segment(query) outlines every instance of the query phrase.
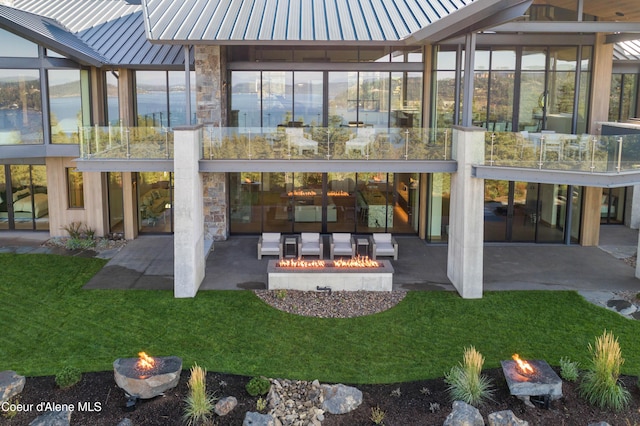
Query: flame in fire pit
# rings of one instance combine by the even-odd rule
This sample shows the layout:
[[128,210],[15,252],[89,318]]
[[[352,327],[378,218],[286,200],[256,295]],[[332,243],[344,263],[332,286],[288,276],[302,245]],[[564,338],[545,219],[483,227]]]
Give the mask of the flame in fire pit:
[[155,360],[154,358],[149,356],[144,352],[139,352],[139,358],[137,362],[136,367],[142,370],[149,370],[154,368],[155,366]]
[[380,264],[375,260],[368,258],[368,256],[363,257],[359,256],[358,257],[345,260],[341,259],[334,261],[334,267],[351,268],[365,268],[380,267]]
[[521,360],[518,354],[513,354],[512,358],[517,364],[520,371],[525,374],[534,374],[535,371],[533,367],[527,361]]
[[281,267],[298,268],[321,268],[325,267],[325,262],[322,260],[311,260],[311,261],[299,259],[283,259],[278,262],[277,266]]

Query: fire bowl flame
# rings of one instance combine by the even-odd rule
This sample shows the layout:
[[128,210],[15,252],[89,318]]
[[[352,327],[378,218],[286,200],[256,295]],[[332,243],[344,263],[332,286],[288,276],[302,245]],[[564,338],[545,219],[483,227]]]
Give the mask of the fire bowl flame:
[[115,360],[113,364],[114,368],[114,377],[117,385],[126,392],[129,396],[141,399],[149,399],[162,394],[167,390],[177,386],[182,368],[182,362],[181,358],[173,356],[167,357],[151,357],[141,352],[139,358],[120,358]]
[[528,397],[541,396],[549,396],[549,399],[556,400],[562,397],[562,380],[549,365],[546,361],[540,360],[532,360],[526,361],[531,370],[523,370],[515,359],[509,360],[501,361],[502,368],[511,394],[523,400],[527,405],[531,404]]

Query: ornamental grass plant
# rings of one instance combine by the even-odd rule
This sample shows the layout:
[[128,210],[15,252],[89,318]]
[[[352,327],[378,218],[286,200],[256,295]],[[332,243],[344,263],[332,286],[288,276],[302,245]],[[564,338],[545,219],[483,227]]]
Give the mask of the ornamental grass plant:
[[596,338],[595,346],[589,345],[589,349],[592,354],[592,357],[590,369],[585,373],[579,388],[581,396],[585,398],[589,403],[603,409],[611,409],[617,411],[621,410],[627,406],[630,400],[630,393],[627,389],[623,387],[619,381],[620,369],[624,361],[621,354],[621,349],[617,339],[613,334],[605,330],[602,336]]
[[205,424],[209,421],[213,411],[215,398],[206,392],[206,370],[196,364],[191,369],[191,374],[188,383],[188,394],[185,400],[186,406],[184,412],[184,419],[188,426],[194,425]]
[[484,364],[484,357],[472,345],[464,350],[463,362],[458,365],[453,367],[448,373],[445,373],[445,381],[448,385],[448,390],[452,400],[460,400],[475,406],[482,404],[485,400],[490,399],[493,393],[490,381],[486,376],[481,375],[482,368]]

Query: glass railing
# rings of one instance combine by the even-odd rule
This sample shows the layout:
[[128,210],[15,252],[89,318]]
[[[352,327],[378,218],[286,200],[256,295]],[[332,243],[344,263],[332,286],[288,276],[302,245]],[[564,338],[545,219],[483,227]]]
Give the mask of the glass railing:
[[85,127],[80,130],[80,145],[81,157],[87,159],[173,159],[174,134],[172,129],[163,127],[125,127],[107,126],[103,127],[96,126],[92,127]]
[[207,160],[225,159],[230,160],[303,159],[314,160],[451,160],[451,129],[438,130],[417,128],[404,129],[400,128],[384,129],[363,127],[359,128],[343,127],[287,127],[257,128],[247,127],[235,128],[210,126],[203,129],[202,144],[202,159]]
[[587,135],[576,135],[546,132],[538,133],[516,132],[485,132],[485,158],[484,165],[530,168],[551,170],[584,171],[596,173],[629,171],[630,170],[640,170],[640,134],[634,135],[603,136]]

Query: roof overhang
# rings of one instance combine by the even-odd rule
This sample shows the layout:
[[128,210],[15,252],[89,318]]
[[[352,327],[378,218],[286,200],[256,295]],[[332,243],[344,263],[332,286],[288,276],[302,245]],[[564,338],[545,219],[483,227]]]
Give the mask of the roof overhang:
[[475,32],[515,19],[523,15],[530,6],[533,0],[480,0],[466,6],[420,30],[415,32],[405,39],[406,44],[414,44],[435,43],[464,34]]
[[8,30],[28,40],[55,51],[81,64],[91,66],[100,67],[108,62],[89,47],[75,35],[54,20],[5,6],[0,6],[0,28]]

